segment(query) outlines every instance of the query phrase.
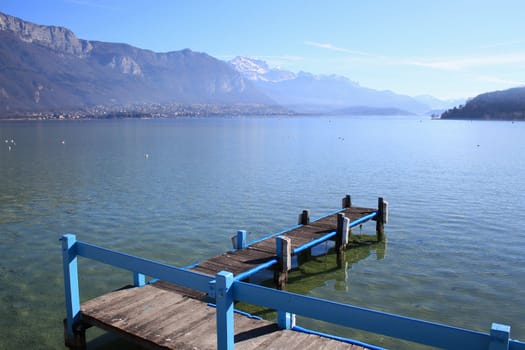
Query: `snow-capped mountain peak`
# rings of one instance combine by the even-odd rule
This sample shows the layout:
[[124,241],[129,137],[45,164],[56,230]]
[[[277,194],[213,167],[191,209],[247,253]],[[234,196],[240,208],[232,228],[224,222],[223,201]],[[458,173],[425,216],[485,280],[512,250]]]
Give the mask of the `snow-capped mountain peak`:
[[296,76],[293,72],[287,71],[280,68],[270,68],[265,61],[253,58],[237,56],[229,62],[234,68],[242,74],[245,78],[256,81],[277,82],[294,79]]

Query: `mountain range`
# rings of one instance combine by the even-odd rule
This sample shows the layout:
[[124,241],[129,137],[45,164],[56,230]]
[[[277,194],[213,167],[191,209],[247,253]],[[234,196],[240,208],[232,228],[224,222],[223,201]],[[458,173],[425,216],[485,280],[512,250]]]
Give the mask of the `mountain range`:
[[186,50],[164,53],[157,53],[128,45],[78,39],[70,30],[60,27],[38,25],[0,13],[0,111],[4,114],[11,112],[27,112],[47,110],[72,109],[96,105],[120,106],[145,103],[156,104],[172,103],[191,104],[258,104],[273,105],[273,101],[255,88],[252,83],[224,62],[206,54]]
[[380,91],[363,87],[347,78],[334,75],[319,76],[304,72],[295,73],[278,68],[271,68],[263,61],[245,57],[238,57],[228,62],[189,49],[164,53],[158,53],[124,44],[85,40],[77,38],[70,30],[62,27],[38,25],[0,12],[0,117],[47,111],[73,110],[99,106],[116,110],[124,106],[179,105],[196,106],[248,106],[263,113],[316,112],[332,112],[386,114],[422,114],[434,108],[429,101],[398,94],[388,91]]
[[405,114],[424,114],[434,107],[415,98],[394,93],[390,91],[380,91],[360,86],[359,84],[345,77],[336,75],[316,75],[305,72],[295,73],[277,68],[270,68],[264,61],[243,57],[237,57],[228,62],[237,70],[253,82],[257,88],[278,103],[293,110],[301,112],[337,112],[343,110],[355,110],[359,114],[367,110],[373,111],[377,114],[389,113],[393,109]]

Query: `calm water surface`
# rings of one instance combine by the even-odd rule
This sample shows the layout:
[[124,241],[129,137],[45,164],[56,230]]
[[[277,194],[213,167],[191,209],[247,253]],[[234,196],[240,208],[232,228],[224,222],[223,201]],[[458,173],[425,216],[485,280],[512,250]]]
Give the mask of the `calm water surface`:
[[[230,238],[237,229],[247,229],[251,240],[296,224],[298,212],[309,208],[314,218],[339,207],[341,197],[351,193],[354,205],[375,206],[379,195],[390,202],[390,223],[386,226],[387,246],[371,247],[349,254],[347,269],[328,272],[334,256],[320,257],[295,273],[303,282],[289,285],[291,290],[352,304],[487,332],[492,321],[512,325],[511,338],[525,340],[525,257],[523,253],[525,212],[525,123],[436,121],[416,118],[386,118],[314,117],[310,118],[242,118],[40,122],[0,122],[0,257],[0,349],[63,349],[62,319],[65,315],[59,237],[65,233],[75,233],[80,240],[180,266],[202,260],[230,248]],[[131,281],[128,273],[86,260],[80,260],[81,296],[83,301]],[[300,319],[300,324],[396,348],[407,345],[379,337]],[[115,342],[103,345],[93,341],[93,348],[115,348]],[[373,234],[374,226],[365,225],[362,230]],[[88,334],[92,339],[101,334],[89,329]]]

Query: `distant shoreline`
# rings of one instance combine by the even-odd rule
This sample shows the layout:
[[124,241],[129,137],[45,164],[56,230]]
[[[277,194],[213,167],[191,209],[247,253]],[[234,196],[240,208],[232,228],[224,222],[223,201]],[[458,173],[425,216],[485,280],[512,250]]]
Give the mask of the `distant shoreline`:
[[120,119],[162,119],[182,117],[202,117],[225,116],[293,116],[298,114],[279,106],[251,105],[184,105],[172,104],[170,105],[139,106],[121,107],[111,107],[99,106],[83,110],[43,112],[16,112],[7,114],[3,118],[0,114],[0,121],[5,120],[39,120],[43,121],[48,120],[97,120]]
[[417,115],[412,113],[396,110],[371,108],[370,110],[364,109],[349,110],[319,111],[298,112],[281,107],[277,108],[271,107],[248,107],[242,108],[225,106],[207,109],[200,107],[186,107],[180,111],[162,112],[164,113],[131,110],[119,111],[106,111],[98,113],[92,113],[84,111],[68,112],[33,112],[13,114],[4,117],[0,116],[0,121],[51,121],[74,120],[105,120],[128,119],[164,119],[187,118],[230,117],[291,117],[314,116],[360,116],[364,117],[381,116],[388,117],[405,116],[417,118],[425,117],[432,118],[428,115]]

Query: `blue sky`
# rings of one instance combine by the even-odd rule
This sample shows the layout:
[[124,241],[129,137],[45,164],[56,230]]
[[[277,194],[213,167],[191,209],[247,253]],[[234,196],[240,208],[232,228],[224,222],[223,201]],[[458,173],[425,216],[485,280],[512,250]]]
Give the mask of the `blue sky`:
[[82,39],[125,43],[159,52],[173,51],[188,48],[225,60],[241,55],[263,59],[272,65],[297,72],[301,70],[318,74],[336,74],[346,76],[363,86],[411,95],[429,94],[441,98],[468,98],[483,92],[525,85],[525,0],[391,0],[343,0],[339,1],[251,0],[192,0],[0,0],[0,11],[35,23],[68,27]]

